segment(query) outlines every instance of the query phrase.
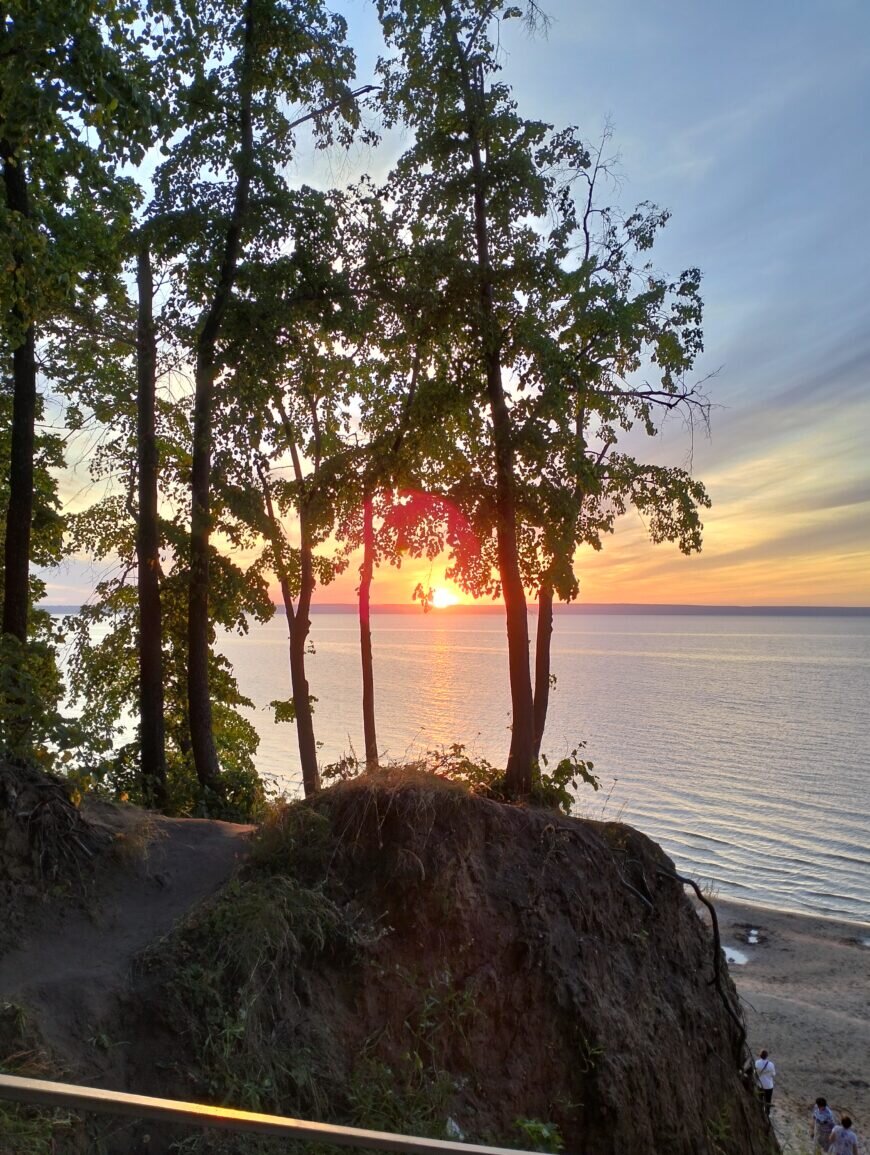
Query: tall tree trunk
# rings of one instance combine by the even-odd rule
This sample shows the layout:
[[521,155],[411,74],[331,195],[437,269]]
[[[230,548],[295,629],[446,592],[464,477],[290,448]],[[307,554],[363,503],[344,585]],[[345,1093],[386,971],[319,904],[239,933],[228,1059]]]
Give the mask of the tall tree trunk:
[[[36,402],[36,382],[35,332],[33,322],[27,318],[25,305],[16,304],[13,309],[14,326],[23,332],[13,353],[13,404],[10,458],[9,494],[5,531],[3,631],[16,637],[22,644],[26,642],[30,594],[29,587],[30,544],[33,508],[33,480]],[[29,200],[26,174],[22,158],[16,158],[12,146],[3,139],[0,143],[7,209],[25,218],[29,217]],[[15,251],[13,258],[16,274],[23,270],[25,255]]]
[[374,701],[374,682],[372,644],[370,617],[370,591],[373,577],[374,561],[374,540],[373,501],[371,496],[365,496],[363,510],[363,560],[360,572],[359,603],[360,651],[361,649],[363,716],[366,768],[370,770],[378,767],[378,755]]
[[138,459],[137,582],[139,612],[139,659],[140,767],[142,791],[147,805],[165,809],[167,802],[165,751],[161,597],[159,584],[158,455],[155,426],[156,382],[156,341],[153,318],[153,277],[148,242],[143,240],[138,254],[137,269],[138,308],[137,325],[137,438]]
[[[509,794],[522,797],[531,791],[534,754],[534,707],[529,662],[529,640],[527,606],[519,565],[515,504],[513,492],[514,481],[510,421],[503,395],[499,396],[494,387],[495,373],[487,372],[488,382],[493,381],[489,391],[496,446],[496,485],[497,549],[499,571],[505,604],[512,714],[511,741],[506,772],[506,786]],[[501,388],[500,365],[497,372],[499,392]]]
[[212,727],[212,714],[209,683],[210,629],[208,606],[209,586],[209,542],[211,526],[211,467],[214,388],[216,373],[216,348],[234,285],[241,248],[241,236],[248,209],[254,148],[252,110],[254,32],[253,0],[247,0],[244,43],[240,85],[240,113],[241,141],[233,208],[225,237],[222,261],[215,294],[201,322],[196,351],[193,444],[191,488],[190,578],[188,612],[188,698],[192,747],[196,772],[201,785],[219,792],[219,769]]
[[547,717],[550,689],[550,666],[551,640],[553,628],[553,588],[545,579],[542,583],[538,595],[538,616],[536,636],[534,697],[534,720],[535,724],[534,757],[539,760],[542,741]]
[[[498,567],[505,604],[512,714],[511,742],[506,771],[506,786],[509,794],[522,797],[531,791],[534,759],[534,711],[529,659],[529,641],[527,607],[519,562],[515,492],[513,433],[502,380],[500,327],[496,316],[489,242],[486,179],[480,141],[480,110],[484,104],[485,92],[474,84],[454,30],[454,42],[463,78],[467,133],[473,177],[473,210],[479,285],[478,300],[487,395],[490,407],[495,453],[496,485],[496,524]],[[455,28],[455,21],[449,3],[445,2],[444,9]]]

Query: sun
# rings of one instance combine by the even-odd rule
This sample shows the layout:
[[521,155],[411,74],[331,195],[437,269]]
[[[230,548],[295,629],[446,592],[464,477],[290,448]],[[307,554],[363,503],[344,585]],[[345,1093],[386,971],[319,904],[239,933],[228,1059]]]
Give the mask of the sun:
[[437,587],[432,591],[431,598],[431,605],[435,608],[441,609],[456,605],[459,601],[459,597],[444,587]]

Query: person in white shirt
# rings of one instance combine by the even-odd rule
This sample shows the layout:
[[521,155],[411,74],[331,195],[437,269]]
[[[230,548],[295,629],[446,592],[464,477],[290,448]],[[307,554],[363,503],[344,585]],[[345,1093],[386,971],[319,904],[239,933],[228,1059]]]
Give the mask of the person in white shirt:
[[775,1066],[768,1056],[767,1050],[762,1050],[754,1064],[755,1076],[762,1097],[765,1114],[769,1119],[776,1073]]
[[856,1134],[852,1128],[852,1119],[845,1114],[841,1119],[841,1123],[833,1128],[828,1149],[829,1155],[858,1155],[858,1142]]

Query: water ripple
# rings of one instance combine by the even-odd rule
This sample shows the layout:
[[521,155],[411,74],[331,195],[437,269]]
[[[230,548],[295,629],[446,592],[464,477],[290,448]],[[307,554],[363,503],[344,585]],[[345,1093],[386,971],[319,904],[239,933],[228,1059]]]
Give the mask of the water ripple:
[[[600,616],[557,617],[551,663],[558,685],[551,699],[546,745],[550,758],[560,758],[583,739],[610,796],[582,793],[579,808],[593,817],[622,817],[658,839],[683,870],[710,881],[719,891],[763,904],[870,921],[870,808],[866,751],[870,743],[870,621],[866,619]],[[429,615],[375,616],[373,626],[379,740],[390,756],[405,760],[438,743],[464,741],[475,755],[502,762],[510,736],[504,623],[496,616]],[[323,614],[313,618],[310,682],[318,701],[315,722],[324,762],[333,760],[350,745],[361,748],[360,677],[356,622],[347,616]],[[242,690],[260,707],[287,691],[286,623],[281,618],[221,644],[236,666]],[[276,726],[261,709],[250,715],[261,736],[259,767],[295,790],[300,780],[293,728]]]

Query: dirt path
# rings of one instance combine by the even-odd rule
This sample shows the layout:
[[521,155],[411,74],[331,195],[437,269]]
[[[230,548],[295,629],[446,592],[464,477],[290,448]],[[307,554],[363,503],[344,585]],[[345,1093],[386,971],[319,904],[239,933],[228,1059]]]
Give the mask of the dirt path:
[[119,1042],[106,1037],[102,1027],[129,984],[133,960],[150,944],[159,939],[191,908],[217,890],[228,878],[245,853],[250,827],[209,820],[156,818],[149,828],[149,838],[142,853],[99,875],[92,898],[84,907],[67,902],[52,903],[31,922],[17,947],[0,958],[0,1000],[25,1006],[48,1044],[60,1054],[82,1056],[84,1067],[92,1067],[95,1074],[105,1067],[105,1054]]

